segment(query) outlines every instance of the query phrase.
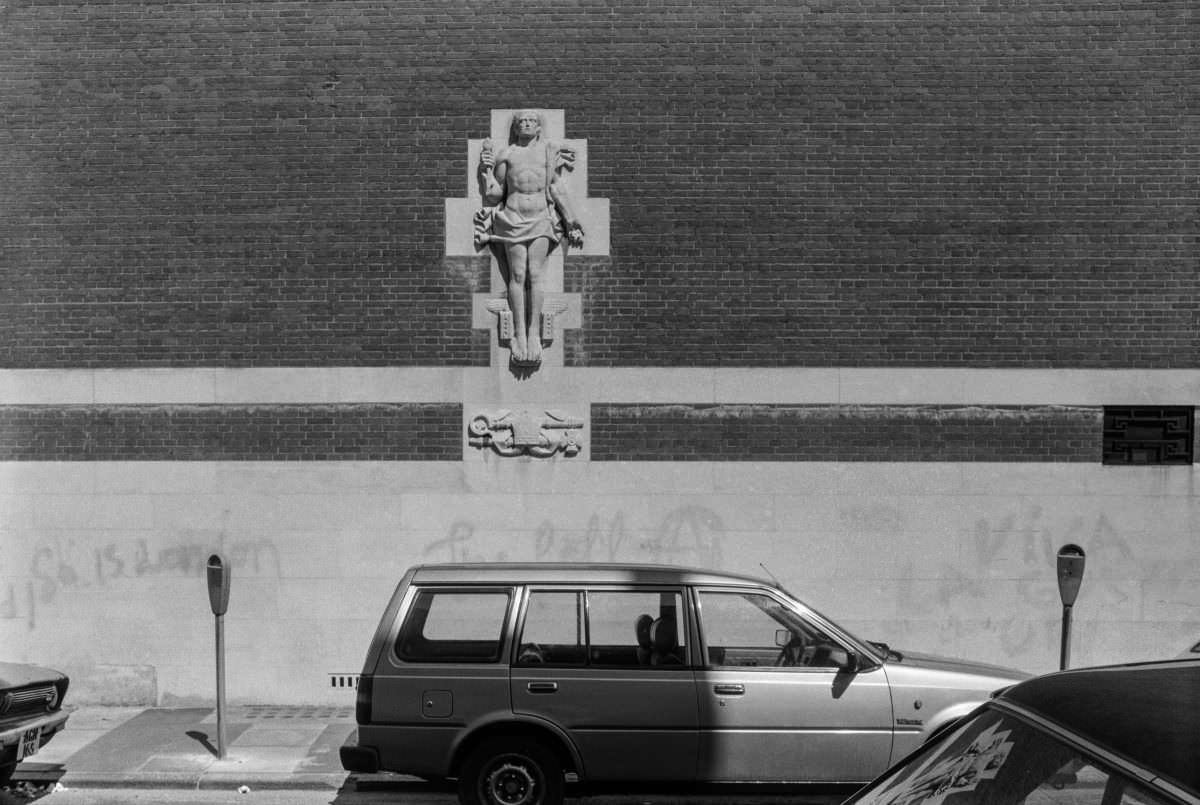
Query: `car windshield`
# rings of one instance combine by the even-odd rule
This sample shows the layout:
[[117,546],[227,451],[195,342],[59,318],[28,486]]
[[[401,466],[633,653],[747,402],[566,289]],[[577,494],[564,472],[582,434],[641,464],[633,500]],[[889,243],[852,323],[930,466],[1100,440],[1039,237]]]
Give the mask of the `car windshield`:
[[1017,718],[989,708],[930,744],[847,801],[846,805],[1063,805],[1164,805],[1172,801],[1151,791],[1075,749]]

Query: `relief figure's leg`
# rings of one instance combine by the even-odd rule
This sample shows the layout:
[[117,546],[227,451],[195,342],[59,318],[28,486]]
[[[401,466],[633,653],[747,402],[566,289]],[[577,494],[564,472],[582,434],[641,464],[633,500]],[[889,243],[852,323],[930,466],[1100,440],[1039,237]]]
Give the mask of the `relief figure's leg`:
[[528,250],[526,244],[507,244],[506,248],[508,267],[508,303],[513,315],[514,333],[511,348],[512,359],[519,362],[527,360],[528,356],[526,301],[525,285],[527,276]]
[[541,335],[542,313],[545,297],[545,275],[551,241],[547,238],[539,238],[529,244],[528,264],[529,268],[529,303],[527,353],[529,361],[537,361],[541,360],[542,346]]

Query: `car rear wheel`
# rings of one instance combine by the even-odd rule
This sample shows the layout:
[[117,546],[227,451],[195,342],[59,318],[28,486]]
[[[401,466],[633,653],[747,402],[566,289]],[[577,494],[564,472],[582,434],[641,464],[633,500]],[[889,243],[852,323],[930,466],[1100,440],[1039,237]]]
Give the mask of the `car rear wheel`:
[[16,768],[17,763],[12,763],[10,764],[0,764],[0,785],[5,785],[11,780]]
[[473,750],[464,763],[458,784],[458,797],[461,805],[560,805],[564,798],[564,780],[562,764],[551,748],[538,741],[515,736],[489,739]]

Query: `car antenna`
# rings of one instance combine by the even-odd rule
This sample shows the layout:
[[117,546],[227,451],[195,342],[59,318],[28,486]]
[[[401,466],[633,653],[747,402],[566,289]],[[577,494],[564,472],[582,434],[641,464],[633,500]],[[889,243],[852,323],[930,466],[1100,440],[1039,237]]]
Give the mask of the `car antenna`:
[[759,565],[774,582],[777,587],[782,587],[782,586],[778,579],[767,567],[764,563],[760,562]]

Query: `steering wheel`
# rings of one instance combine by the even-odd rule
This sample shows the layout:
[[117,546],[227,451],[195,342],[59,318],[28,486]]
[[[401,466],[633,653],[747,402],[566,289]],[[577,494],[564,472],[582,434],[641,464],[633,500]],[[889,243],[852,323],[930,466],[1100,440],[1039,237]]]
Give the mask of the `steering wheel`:
[[806,644],[804,637],[800,635],[793,634],[792,638],[782,647],[774,663],[775,667],[792,667],[801,665]]
[[526,665],[537,664],[542,664],[545,662],[543,649],[537,643],[529,643],[522,646],[518,656],[518,664]]

